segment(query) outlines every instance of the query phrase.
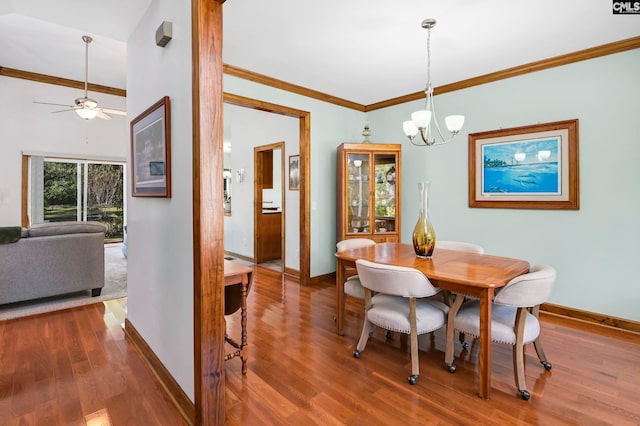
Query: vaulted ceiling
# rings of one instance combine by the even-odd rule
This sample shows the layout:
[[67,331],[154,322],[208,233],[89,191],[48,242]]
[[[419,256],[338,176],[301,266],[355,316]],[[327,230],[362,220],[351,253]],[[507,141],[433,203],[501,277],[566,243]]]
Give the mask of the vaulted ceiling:
[[[422,19],[434,18],[438,21],[431,35],[432,82],[437,86],[640,35],[640,15],[613,15],[612,2],[600,0],[540,0],[527,2],[507,0],[405,0],[398,2],[383,0],[326,0],[313,2],[296,0],[227,0],[224,5],[224,40],[223,61],[228,64],[364,105],[370,104],[422,90],[426,81],[427,50],[426,45],[427,31],[421,28]],[[84,77],[84,46],[80,36],[87,33],[95,38],[89,51],[89,79],[91,83],[126,88],[126,41],[153,0],[86,0],[20,0],[0,5],[0,66],[83,81]]]

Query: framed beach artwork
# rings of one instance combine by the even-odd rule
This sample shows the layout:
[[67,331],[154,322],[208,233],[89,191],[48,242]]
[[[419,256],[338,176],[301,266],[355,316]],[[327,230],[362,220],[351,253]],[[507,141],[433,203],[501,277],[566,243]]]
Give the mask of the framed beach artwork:
[[165,96],[134,119],[131,123],[131,145],[132,177],[131,181],[133,197],[171,197],[170,138],[170,102],[169,97]]
[[479,208],[561,209],[579,210],[578,125],[578,119],[570,120],[469,134],[469,206]]

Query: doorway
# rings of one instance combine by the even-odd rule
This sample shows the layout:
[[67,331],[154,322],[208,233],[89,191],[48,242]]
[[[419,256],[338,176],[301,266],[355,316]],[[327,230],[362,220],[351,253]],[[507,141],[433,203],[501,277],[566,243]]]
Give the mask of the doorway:
[[285,226],[286,222],[285,211],[284,182],[284,141],[276,143],[260,146],[254,148],[254,258],[256,264],[283,272],[285,263]]

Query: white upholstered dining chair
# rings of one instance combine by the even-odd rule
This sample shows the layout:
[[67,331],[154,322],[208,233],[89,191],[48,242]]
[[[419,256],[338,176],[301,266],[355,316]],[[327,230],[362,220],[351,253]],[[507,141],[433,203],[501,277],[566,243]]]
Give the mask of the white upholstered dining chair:
[[[357,275],[354,275],[347,278],[344,284],[344,294],[359,299],[364,299],[365,297],[364,290]],[[337,251],[340,251],[358,248],[371,246],[376,244],[376,242],[370,239],[364,238],[355,238],[339,241],[336,245]],[[346,302],[346,298],[343,298],[343,306]],[[342,308],[344,312],[344,306]]]
[[436,248],[439,248],[451,250],[455,250],[468,252],[480,254],[484,254],[486,252],[482,246],[472,243],[456,241],[440,240],[436,240]]
[[359,358],[366,345],[369,338],[369,332],[374,325],[387,330],[408,334],[410,338],[412,372],[408,379],[410,384],[416,384],[419,374],[418,335],[432,332],[440,328],[445,324],[448,306],[441,302],[427,299],[439,292],[422,272],[412,268],[380,264],[360,259],[356,261],[356,268],[365,292],[365,316],[360,338],[353,356]]
[[[553,267],[546,265],[538,265],[531,267],[530,272],[514,278],[498,292],[492,303],[491,337],[493,342],[513,346],[513,364],[515,383],[523,400],[529,400],[530,394],[526,388],[524,369],[524,346],[529,343],[533,343],[539,360],[546,370],[550,370],[552,366],[547,360],[540,341],[540,326],[538,318],[539,305],[547,300],[552,290],[556,277],[556,272]],[[463,298],[457,298],[450,310],[447,327],[447,337],[445,359],[451,373],[455,372],[453,348],[454,344],[454,329],[462,333],[477,337],[480,333],[480,300],[472,300],[462,303]]]

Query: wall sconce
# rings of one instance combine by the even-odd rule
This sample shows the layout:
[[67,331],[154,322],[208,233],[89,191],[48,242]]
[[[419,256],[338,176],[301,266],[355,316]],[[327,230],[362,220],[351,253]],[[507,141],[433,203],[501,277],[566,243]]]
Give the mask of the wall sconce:
[[236,178],[238,183],[240,183],[244,182],[244,168],[240,168],[240,169],[236,171]]

